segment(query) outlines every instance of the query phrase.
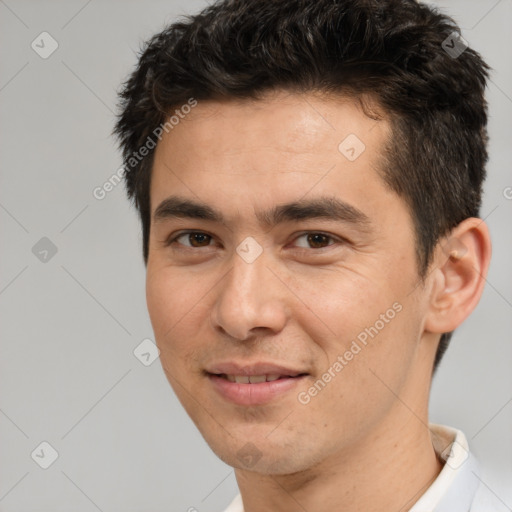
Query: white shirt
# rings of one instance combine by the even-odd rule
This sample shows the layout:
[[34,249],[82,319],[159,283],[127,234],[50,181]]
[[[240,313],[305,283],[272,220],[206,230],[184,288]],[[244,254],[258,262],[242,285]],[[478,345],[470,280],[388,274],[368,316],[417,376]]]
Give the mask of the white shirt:
[[[434,482],[408,512],[505,512],[510,510],[506,505],[502,503],[481,478],[480,473],[480,468],[474,456],[470,453],[467,439],[462,431],[449,427],[430,423],[429,427],[435,434],[433,443],[436,453],[446,460],[445,465]],[[239,493],[224,512],[244,512],[242,499]],[[442,455],[442,447],[451,443],[449,456],[447,448]],[[435,443],[436,436],[444,441]]]

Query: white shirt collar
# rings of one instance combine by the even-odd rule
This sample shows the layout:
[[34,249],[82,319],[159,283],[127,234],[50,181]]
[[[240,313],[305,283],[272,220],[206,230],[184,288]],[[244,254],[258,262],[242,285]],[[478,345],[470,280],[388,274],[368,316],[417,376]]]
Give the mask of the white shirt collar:
[[[413,506],[409,512],[469,512],[479,484],[479,469],[477,461],[469,451],[468,442],[462,431],[446,426],[430,423],[429,427],[432,433],[434,449],[446,462],[437,478]],[[244,512],[242,499],[239,493],[224,512]]]
[[437,478],[411,509],[409,512],[469,512],[480,482],[478,478],[479,469],[477,461],[470,452],[467,440],[462,431],[449,427],[430,423],[429,427],[433,434],[434,449],[446,462]]

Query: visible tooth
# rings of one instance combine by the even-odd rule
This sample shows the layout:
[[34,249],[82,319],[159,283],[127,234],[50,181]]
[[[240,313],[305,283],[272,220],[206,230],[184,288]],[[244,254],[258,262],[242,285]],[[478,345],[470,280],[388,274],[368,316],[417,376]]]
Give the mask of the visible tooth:
[[240,383],[249,383],[249,377],[247,376],[235,376],[235,382]]
[[252,383],[258,383],[265,382],[266,380],[265,374],[260,376],[250,376],[249,378],[249,382]]
[[266,381],[274,381],[280,378],[280,376],[281,375],[277,374],[266,375]]
[[226,375],[227,380],[229,380],[231,382],[235,382],[235,377],[232,375]]

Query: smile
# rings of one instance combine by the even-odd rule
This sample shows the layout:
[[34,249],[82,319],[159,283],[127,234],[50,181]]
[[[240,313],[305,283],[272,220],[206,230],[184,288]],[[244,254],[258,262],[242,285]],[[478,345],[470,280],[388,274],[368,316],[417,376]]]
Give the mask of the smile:
[[241,383],[246,384],[256,384],[266,382],[270,382],[275,381],[282,378],[293,378],[296,376],[282,375],[277,374],[259,375],[249,375],[251,376],[243,375],[235,375],[221,374],[220,377],[224,378],[231,382]]
[[294,376],[274,374],[262,375],[244,375],[222,374],[209,374],[208,378],[217,394],[227,401],[237,405],[246,406],[264,405],[281,398],[283,398],[295,388],[306,378],[307,374],[301,374]]

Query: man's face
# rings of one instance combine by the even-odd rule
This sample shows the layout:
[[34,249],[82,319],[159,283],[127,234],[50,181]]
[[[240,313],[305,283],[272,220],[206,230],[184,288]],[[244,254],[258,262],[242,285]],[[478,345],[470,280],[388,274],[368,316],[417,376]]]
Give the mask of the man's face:
[[[147,276],[147,302],[163,368],[182,405],[217,455],[232,466],[277,474],[297,472],[354,448],[376,433],[402,426],[404,408],[395,396],[418,403],[427,397],[434,347],[426,353],[421,342],[427,305],[426,289],[418,285],[413,224],[405,202],[385,186],[378,173],[384,142],[391,132],[388,123],[367,118],[353,99],[329,99],[281,92],[259,101],[201,102],[161,140],[156,150],[151,186],[151,229]],[[175,200],[163,205],[169,197],[202,204],[221,215],[223,221],[200,218]],[[337,216],[327,209],[337,201]],[[288,209],[279,208],[289,203],[298,203]],[[316,209],[306,207],[318,201]]]

